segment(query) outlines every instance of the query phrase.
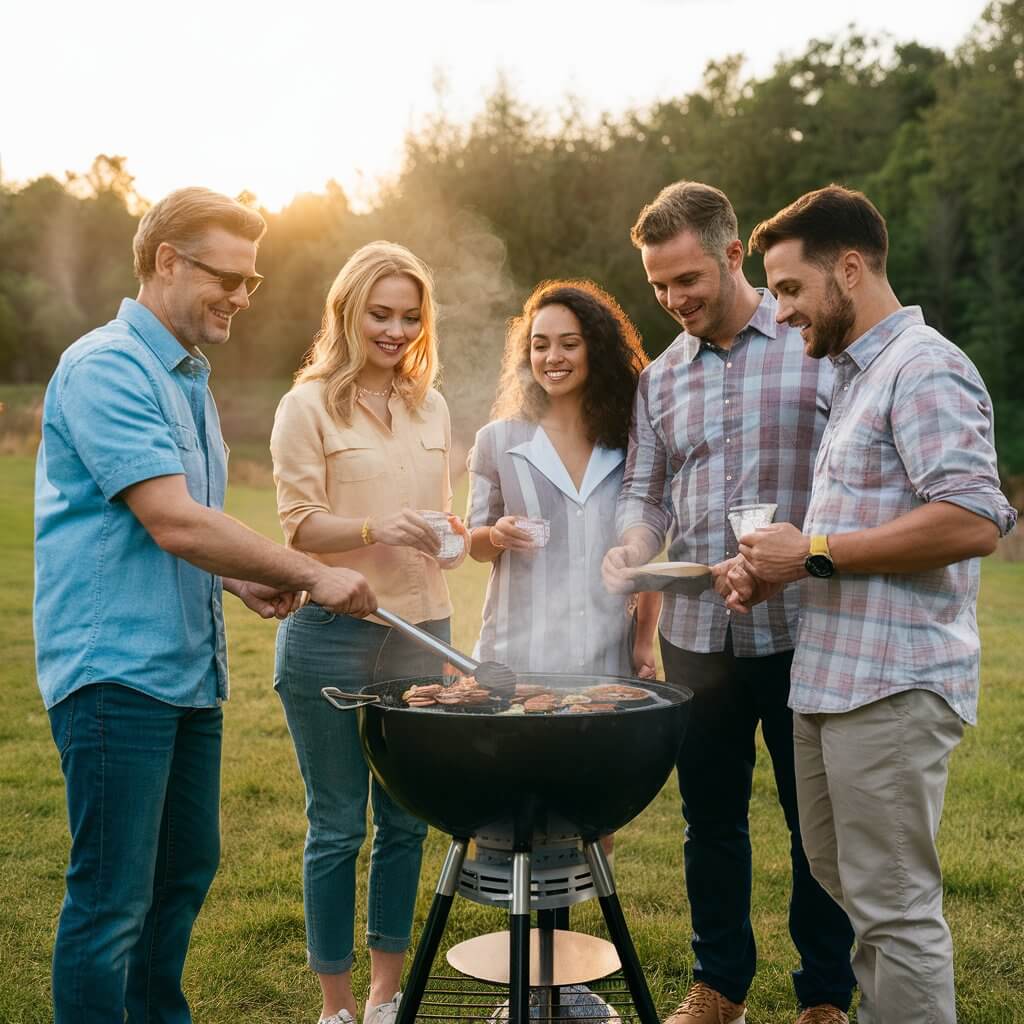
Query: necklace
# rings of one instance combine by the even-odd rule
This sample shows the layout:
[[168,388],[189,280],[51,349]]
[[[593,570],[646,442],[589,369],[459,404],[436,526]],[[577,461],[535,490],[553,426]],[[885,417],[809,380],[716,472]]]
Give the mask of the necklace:
[[358,392],[369,396],[385,398],[389,397],[393,389],[393,384],[389,384],[387,388],[381,391],[372,390],[361,385],[357,385]]

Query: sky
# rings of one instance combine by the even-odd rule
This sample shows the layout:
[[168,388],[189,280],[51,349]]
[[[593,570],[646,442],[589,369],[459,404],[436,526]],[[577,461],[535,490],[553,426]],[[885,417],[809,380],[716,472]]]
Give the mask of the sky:
[[770,0],[340,0],[222,3],[217,0],[101,0],[97,3],[16,0],[0,18],[0,172],[8,186],[44,175],[87,170],[96,154],[125,155],[139,193],[152,200],[179,186],[201,184],[233,195],[248,188],[270,209],[278,209],[299,191],[319,191],[333,177],[359,207],[371,198],[379,181],[398,172],[404,136],[439,107],[435,83],[445,80],[444,109],[456,120],[470,119],[502,73],[522,101],[556,113],[571,92],[589,113],[615,112],[685,95],[697,86],[707,61],[742,52],[750,77],[767,74],[781,55],[798,56],[810,39],[832,37],[854,21],[859,31],[954,50],[985,8],[986,0]]

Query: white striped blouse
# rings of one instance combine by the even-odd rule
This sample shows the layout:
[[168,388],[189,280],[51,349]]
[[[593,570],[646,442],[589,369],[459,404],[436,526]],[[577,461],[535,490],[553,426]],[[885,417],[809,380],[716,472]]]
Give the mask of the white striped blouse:
[[498,420],[481,428],[469,457],[470,487],[467,523],[470,529],[493,524],[504,515],[540,516],[550,521],[550,538],[546,547],[530,551],[504,550],[493,563],[484,604],[482,629],[475,651],[476,658],[501,662],[520,672],[562,672],[632,676],[628,597],[606,593],[599,569],[606,551],[617,543],[615,511],[623,476],[625,452],[596,446],[578,491],[545,431],[537,424],[519,420]]

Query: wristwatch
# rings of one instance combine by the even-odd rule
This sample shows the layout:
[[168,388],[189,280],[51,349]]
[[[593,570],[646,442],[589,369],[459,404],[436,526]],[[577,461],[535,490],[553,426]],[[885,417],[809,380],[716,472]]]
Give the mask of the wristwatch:
[[804,563],[804,567],[810,576],[818,578],[828,578],[834,575],[836,570],[828,546],[826,535],[812,535],[810,543],[810,549]]

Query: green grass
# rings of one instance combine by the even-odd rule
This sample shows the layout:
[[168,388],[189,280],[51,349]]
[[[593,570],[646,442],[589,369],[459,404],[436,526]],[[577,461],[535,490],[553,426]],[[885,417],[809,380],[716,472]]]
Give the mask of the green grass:
[[[222,867],[197,925],[186,973],[186,988],[199,1024],[313,1022],[319,1006],[315,980],[305,968],[300,871],[304,823],[302,790],[279,702],[271,687],[273,625],[259,620],[227,599],[233,686],[225,724]],[[1024,564],[986,563],[979,616],[984,646],[981,726],[970,730],[953,760],[941,840],[946,879],[946,907],[956,946],[959,1019],[967,1024],[1000,1024],[1020,1018],[1024,994],[1024,784],[1024,687],[1018,665]],[[2,637],[0,743],[0,1022],[38,1024],[51,1019],[48,996],[50,947],[62,892],[68,840],[61,774],[33,674],[31,630],[31,459],[0,458],[0,633]],[[681,880],[681,833],[677,793],[672,779],[654,803],[618,836],[616,871],[625,910],[658,1007],[665,1013],[689,982],[688,910]],[[789,873],[786,837],[766,757],[760,758],[750,811],[755,857],[753,916],[760,950],[759,972],[749,996],[751,1022],[781,1024],[794,1019],[788,972],[796,965],[785,925]],[[475,637],[486,569],[472,562],[451,575],[457,643],[469,648]],[[264,488],[235,488],[230,511],[268,536],[279,538],[272,492]],[[446,944],[501,926],[501,914],[459,900],[453,911]],[[445,836],[430,833],[414,936],[419,934],[446,845]],[[574,911],[574,927],[602,934],[597,906],[588,902]],[[364,957],[357,963],[356,990],[365,995]],[[628,766],[629,751],[610,752]]]

